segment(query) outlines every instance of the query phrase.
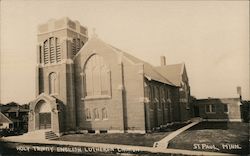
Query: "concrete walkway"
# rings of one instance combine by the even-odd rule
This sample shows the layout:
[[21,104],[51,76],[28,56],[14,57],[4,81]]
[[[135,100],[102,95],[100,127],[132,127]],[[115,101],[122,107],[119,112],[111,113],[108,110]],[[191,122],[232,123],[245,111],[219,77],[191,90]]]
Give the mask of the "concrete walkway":
[[191,121],[192,123],[189,124],[171,133],[161,140],[157,142],[154,143],[153,147],[160,148],[167,148],[170,140],[171,140],[181,133],[195,125],[201,122],[203,120],[200,118],[195,118],[191,119]]

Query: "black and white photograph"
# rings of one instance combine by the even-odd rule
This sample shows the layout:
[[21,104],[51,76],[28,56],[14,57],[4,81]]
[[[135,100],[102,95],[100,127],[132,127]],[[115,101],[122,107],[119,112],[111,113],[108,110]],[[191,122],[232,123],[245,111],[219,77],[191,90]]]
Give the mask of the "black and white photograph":
[[173,156],[186,155],[209,156],[250,155],[249,123],[250,117],[250,55],[249,51],[250,37],[249,30],[250,2],[246,0],[206,0],[102,0],[0,0],[0,156],[30,156],[37,155],[76,156],[80,155],[93,156]]

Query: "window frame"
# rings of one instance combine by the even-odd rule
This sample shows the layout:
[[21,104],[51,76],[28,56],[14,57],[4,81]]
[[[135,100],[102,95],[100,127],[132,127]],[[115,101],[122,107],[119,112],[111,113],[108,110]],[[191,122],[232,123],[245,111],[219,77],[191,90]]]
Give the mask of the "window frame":
[[102,120],[108,120],[108,115],[107,108],[102,108],[102,112],[101,110],[102,116]]
[[[96,122],[96,120],[100,120],[99,108],[98,110],[98,108],[94,108],[93,111],[93,118]],[[98,117],[98,118],[97,119],[97,117]]]
[[[206,104],[205,107],[205,112],[208,114],[215,114],[216,112],[216,105],[214,104]],[[207,110],[207,105],[209,107]],[[213,111],[213,107],[214,105],[214,109]]]
[[[83,69],[83,72],[79,74],[82,76],[82,100],[102,99],[110,99],[112,94],[111,79],[111,71],[109,65],[104,61],[103,57],[97,54],[93,54],[95,55],[91,55],[88,60],[87,60]],[[100,83],[99,85],[100,89],[100,93],[98,92],[100,94],[95,94],[95,89],[93,85],[94,84],[93,81],[94,81],[93,76],[93,70],[89,70],[93,68],[99,68],[99,73],[97,73],[99,77],[94,79],[100,79]],[[87,69],[88,63],[92,64],[94,62],[89,62],[90,61],[95,61],[97,60],[90,60],[93,59],[97,59],[93,57],[98,57],[99,60],[98,61],[103,62],[96,67],[94,66],[89,66],[92,68],[88,69],[88,67]],[[87,84],[88,78],[87,79],[88,74],[92,75],[92,77],[91,81],[92,86],[90,86],[90,90],[86,84]],[[105,84],[106,82],[107,84],[106,88],[103,88],[103,84]],[[90,95],[87,94],[91,89]],[[104,81],[102,80],[105,79]],[[106,92],[108,93],[105,93]]]
[[[59,81],[59,77],[57,72],[50,72],[48,75],[48,89],[49,95],[59,95],[59,83],[60,85]],[[54,80],[54,84],[53,82],[54,86],[54,92],[50,91],[52,90],[51,87],[52,87],[51,84],[52,86],[51,79],[52,78],[51,75],[54,74],[55,75]]]
[[[223,112],[227,114],[229,113],[229,109],[227,104],[223,104]],[[225,109],[225,105],[226,107],[226,112]]]
[[87,121],[91,121],[92,119],[91,112],[89,108],[86,108],[85,111],[85,120]]

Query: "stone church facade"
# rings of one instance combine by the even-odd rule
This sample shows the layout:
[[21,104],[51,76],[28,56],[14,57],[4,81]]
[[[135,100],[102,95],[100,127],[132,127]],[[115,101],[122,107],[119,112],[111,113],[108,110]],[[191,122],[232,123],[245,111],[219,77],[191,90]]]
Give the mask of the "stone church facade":
[[87,28],[83,26],[77,21],[73,21],[67,18],[63,18],[58,20],[51,20],[45,24],[39,25],[38,30],[37,61],[36,84],[37,98],[30,103],[29,122],[29,132],[44,129],[48,129],[59,135],[66,132],[75,131],[121,133],[125,132],[144,133],[151,131],[163,125],[174,122],[187,121],[190,117],[189,109],[190,97],[190,89],[186,69],[184,63],[173,65],[166,65],[165,57],[161,57],[161,66],[155,67],[129,54],[106,43],[97,37],[89,37]]

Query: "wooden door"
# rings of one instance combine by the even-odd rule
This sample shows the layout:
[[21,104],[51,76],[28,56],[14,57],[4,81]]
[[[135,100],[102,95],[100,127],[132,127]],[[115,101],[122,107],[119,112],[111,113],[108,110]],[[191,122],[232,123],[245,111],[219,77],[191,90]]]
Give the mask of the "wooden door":
[[51,113],[39,113],[39,129],[47,129],[51,128]]

